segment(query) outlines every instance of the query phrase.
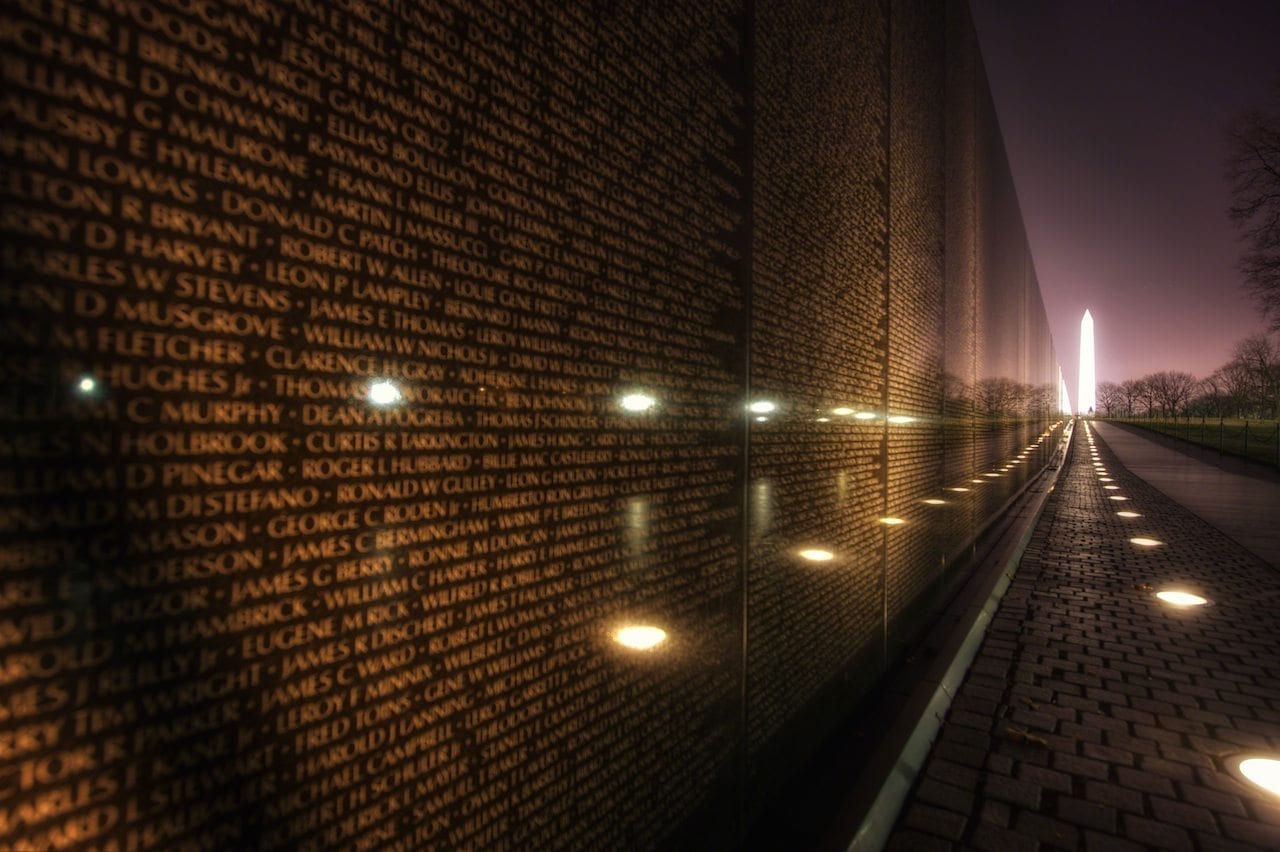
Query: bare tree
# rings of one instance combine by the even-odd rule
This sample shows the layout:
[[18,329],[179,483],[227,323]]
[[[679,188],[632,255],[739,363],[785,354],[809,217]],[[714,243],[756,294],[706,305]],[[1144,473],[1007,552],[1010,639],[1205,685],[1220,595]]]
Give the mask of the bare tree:
[[1159,406],[1161,415],[1168,417],[1177,417],[1185,407],[1197,385],[1197,380],[1189,373],[1178,371],[1161,371],[1144,377],[1143,381],[1149,390],[1150,398],[1150,407]]
[[1238,341],[1233,348],[1232,359],[1224,368],[1233,377],[1238,397],[1244,412],[1267,416],[1280,416],[1280,342],[1264,333],[1257,333]]
[[1229,152],[1226,163],[1227,175],[1231,183],[1232,202],[1229,209],[1231,219],[1242,232],[1247,247],[1238,264],[1247,288],[1256,300],[1263,317],[1272,330],[1280,330],[1280,82],[1277,82],[1270,108],[1246,111],[1231,124],[1228,136]]
[[1097,385],[1096,394],[1096,404],[1108,417],[1113,416],[1118,412],[1125,410],[1125,398],[1121,386],[1113,382],[1104,381]]
[[1142,380],[1130,379],[1123,382],[1120,387],[1125,406],[1125,415],[1130,417],[1135,416],[1135,411],[1145,391]]

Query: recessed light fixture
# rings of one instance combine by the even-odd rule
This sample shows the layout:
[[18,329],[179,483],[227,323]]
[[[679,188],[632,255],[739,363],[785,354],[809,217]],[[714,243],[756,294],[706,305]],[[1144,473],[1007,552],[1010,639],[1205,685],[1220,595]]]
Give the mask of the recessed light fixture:
[[1120,487],[1117,485],[1111,484],[1109,485],[1105,485],[1103,486],[1105,490],[1119,490]]
[[824,562],[834,560],[834,553],[828,550],[812,548],[814,549],[805,549],[798,552],[799,556],[807,560],[817,562]]
[[832,409],[832,413],[841,416],[846,416],[854,414],[854,409],[846,407],[839,407]]
[[1109,495],[1108,499],[1115,501],[1127,501],[1129,498],[1125,496],[1117,495]]
[[1166,590],[1156,593],[1156,597],[1164,602],[1175,606],[1184,607],[1201,606],[1208,603],[1208,599],[1196,594],[1177,590]]
[[666,631],[658,627],[650,625],[627,625],[615,631],[613,638],[619,644],[633,650],[649,651],[666,641],[667,635]]
[[1130,539],[1131,543],[1144,547],[1155,547],[1165,544],[1162,541],[1147,537],[1135,537]]
[[970,491],[970,489],[963,487],[956,486],[958,487],[951,487],[946,490],[953,492],[964,493]]
[[1236,768],[1247,780],[1274,795],[1280,795],[1280,759],[1260,757],[1248,757],[1239,761]]
[[895,517],[883,517],[878,520],[881,523],[888,526],[893,526],[905,524],[905,520]]
[[990,473],[985,473],[984,476],[990,478],[997,478],[1002,474],[992,472]]
[[935,498],[929,498],[924,500],[923,499],[923,503],[930,505],[942,505],[946,504],[946,501],[941,499]]

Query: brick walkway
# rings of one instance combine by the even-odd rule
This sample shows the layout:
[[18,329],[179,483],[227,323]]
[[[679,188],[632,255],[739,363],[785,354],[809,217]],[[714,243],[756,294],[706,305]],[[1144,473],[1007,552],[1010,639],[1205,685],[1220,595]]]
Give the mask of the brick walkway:
[[[1095,445],[1109,483],[1093,468],[1089,430],[1078,427],[1068,461],[1021,565],[949,714],[887,847],[891,850],[1259,850],[1280,850],[1280,798],[1256,790],[1234,775],[1233,759],[1251,752],[1280,758],[1280,574],[1123,468],[1100,439]],[[1153,593],[1169,586],[1200,593],[1214,602],[1210,606],[1179,610],[1156,601]],[[1148,548],[1130,542],[1130,537],[1150,537],[1164,543]],[[1116,511],[1135,511],[1141,517],[1123,518]]]

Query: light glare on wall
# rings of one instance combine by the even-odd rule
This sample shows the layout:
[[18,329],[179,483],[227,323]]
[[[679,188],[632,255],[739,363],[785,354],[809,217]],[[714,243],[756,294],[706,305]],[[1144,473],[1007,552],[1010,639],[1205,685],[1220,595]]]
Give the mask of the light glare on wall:
[[929,498],[922,501],[928,505],[945,505],[946,501],[941,499],[935,498]]
[[667,639],[666,631],[658,627],[650,625],[627,625],[614,632],[614,640],[628,649],[646,651],[655,648]]
[[1154,547],[1162,545],[1163,542],[1152,538],[1144,537],[1135,537],[1130,539],[1131,543],[1144,547]]
[[845,416],[849,415],[854,414],[854,409],[846,407],[838,407],[833,409],[832,408],[832,413],[841,416]]
[[878,520],[881,523],[888,526],[893,526],[905,524],[905,520],[895,517],[883,517]]
[[402,397],[400,390],[393,382],[383,379],[372,381],[369,386],[368,393],[369,400],[372,404],[382,406],[391,405],[399,401]]
[[914,418],[906,415],[891,415],[886,418],[888,423],[893,424],[905,424],[914,422]]
[[656,399],[648,394],[640,393],[632,393],[621,397],[620,404],[624,410],[632,412],[642,412],[652,409],[656,404]]
[[872,412],[867,412],[859,412],[854,415],[855,419],[862,420],[871,420],[876,418],[876,414]]
[[1119,511],[1115,513],[1120,517],[1129,518],[1134,518],[1141,517],[1140,513],[1135,512],[1131,511]]
[[812,548],[799,551],[798,555],[807,560],[817,562],[824,562],[834,560],[834,552],[822,549]]
[[748,406],[748,410],[757,414],[767,414],[776,410],[777,406],[774,402],[766,400],[754,401]]

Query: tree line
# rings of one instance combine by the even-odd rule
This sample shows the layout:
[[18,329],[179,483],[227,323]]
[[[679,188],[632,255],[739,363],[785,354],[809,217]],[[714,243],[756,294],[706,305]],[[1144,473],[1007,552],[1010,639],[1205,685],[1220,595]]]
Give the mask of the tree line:
[[1192,417],[1280,419],[1280,335],[1257,333],[1238,341],[1233,348],[1230,360],[1204,379],[1198,379],[1190,373],[1178,371],[1163,371],[1118,383],[1100,382],[1096,390],[1096,413],[1107,416],[1144,417]]

